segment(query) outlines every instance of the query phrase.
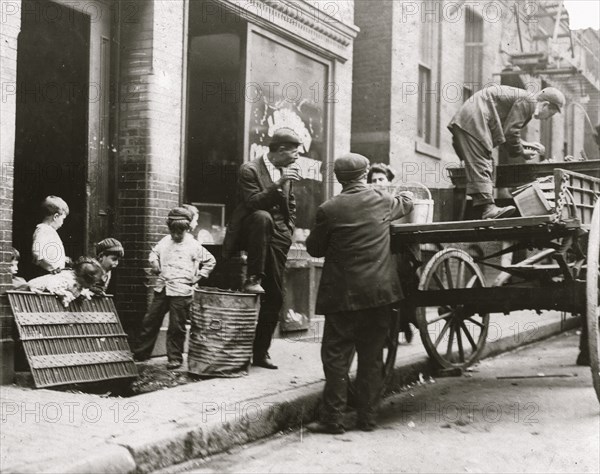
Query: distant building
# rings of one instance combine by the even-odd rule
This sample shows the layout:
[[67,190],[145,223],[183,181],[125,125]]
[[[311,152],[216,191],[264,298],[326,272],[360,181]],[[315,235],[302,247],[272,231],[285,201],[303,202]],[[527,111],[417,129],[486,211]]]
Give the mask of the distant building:
[[[425,0],[419,1],[355,0],[355,22],[361,31],[355,42],[354,55],[352,126],[352,150],[367,155],[371,160],[388,163],[399,172],[402,180],[422,182],[434,190],[436,197],[436,220],[452,218],[450,182],[445,169],[458,164],[447,125],[464,101],[479,89],[490,84],[505,84],[537,91],[546,86],[555,86],[564,92],[568,101],[563,114],[540,126],[540,121],[531,121],[525,133],[527,139],[544,142],[549,157],[561,162],[568,155],[598,159],[598,147],[594,144],[592,130],[582,112],[586,110],[593,124],[598,123],[599,83],[598,32],[593,30],[571,33],[565,9],[556,22],[559,2],[543,1],[512,2],[506,1],[486,1],[482,2]],[[498,162],[508,162],[508,157],[496,156]]]

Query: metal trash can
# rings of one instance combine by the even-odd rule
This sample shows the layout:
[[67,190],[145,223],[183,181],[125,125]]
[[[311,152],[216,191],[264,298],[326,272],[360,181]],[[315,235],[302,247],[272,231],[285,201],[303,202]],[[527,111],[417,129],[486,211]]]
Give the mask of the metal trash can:
[[251,360],[253,344],[260,304],[260,295],[205,287],[194,290],[194,297],[191,309],[191,318],[192,326],[189,340],[188,361],[188,371],[199,376],[224,377],[239,377],[247,370]]

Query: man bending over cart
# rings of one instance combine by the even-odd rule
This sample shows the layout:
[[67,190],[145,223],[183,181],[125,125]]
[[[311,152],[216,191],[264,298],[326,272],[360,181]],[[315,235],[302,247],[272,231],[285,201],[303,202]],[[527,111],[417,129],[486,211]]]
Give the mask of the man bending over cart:
[[536,153],[544,154],[544,147],[539,143],[530,143],[521,139],[521,129],[525,127],[532,117],[541,120],[547,120],[560,111],[565,104],[565,96],[556,88],[548,87],[533,95],[525,90],[508,86],[497,85],[488,87],[476,93],[463,104],[448,126],[453,136],[453,146],[460,159],[464,162],[467,182],[467,193],[471,196],[478,216],[484,219],[492,219],[509,217],[516,211],[515,206],[497,207],[493,198],[493,182],[492,177],[494,166],[492,151],[497,145],[504,145],[511,157],[522,157],[529,161]]

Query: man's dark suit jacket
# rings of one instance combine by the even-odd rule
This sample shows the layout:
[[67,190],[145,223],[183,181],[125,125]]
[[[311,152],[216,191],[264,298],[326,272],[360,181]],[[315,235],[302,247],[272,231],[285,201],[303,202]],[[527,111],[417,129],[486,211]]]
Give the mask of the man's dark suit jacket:
[[238,204],[232,215],[223,244],[223,257],[229,258],[244,248],[244,242],[241,235],[242,229],[242,222],[245,217],[258,210],[263,210],[269,212],[275,220],[282,219],[293,234],[296,216],[296,202],[291,182],[287,193],[280,192],[272,180],[262,157],[243,164],[240,168],[238,183]]
[[412,211],[413,203],[406,197],[395,197],[382,190],[360,183],[355,183],[345,187],[342,193],[323,203],[317,211],[316,223],[306,242],[308,253],[313,256],[325,258],[317,299],[316,310],[317,314],[329,314],[339,312],[379,307],[397,302],[402,298],[401,288],[393,257],[390,248],[390,223]]

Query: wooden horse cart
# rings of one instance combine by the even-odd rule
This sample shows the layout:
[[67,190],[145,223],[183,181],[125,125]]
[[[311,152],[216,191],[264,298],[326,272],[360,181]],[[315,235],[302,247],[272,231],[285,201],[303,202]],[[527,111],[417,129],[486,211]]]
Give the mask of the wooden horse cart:
[[[599,309],[600,179],[584,174],[561,169],[554,169],[555,209],[547,215],[491,220],[478,220],[419,224],[391,225],[392,249],[397,251],[407,244],[446,244],[422,267],[418,288],[408,299],[417,309],[417,322],[421,338],[431,360],[442,368],[465,368],[477,361],[486,341],[491,313],[508,313],[519,310],[555,310],[585,316],[586,321],[594,388],[600,401],[600,370],[599,363],[600,335],[598,325]],[[461,243],[480,243],[504,242],[503,247],[480,245],[484,253],[474,257],[464,250],[452,246]],[[390,336],[385,364],[388,371],[393,365],[398,337],[397,333]],[[501,272],[492,285],[486,281],[482,268],[485,264]],[[505,256],[530,253],[516,263]]]

